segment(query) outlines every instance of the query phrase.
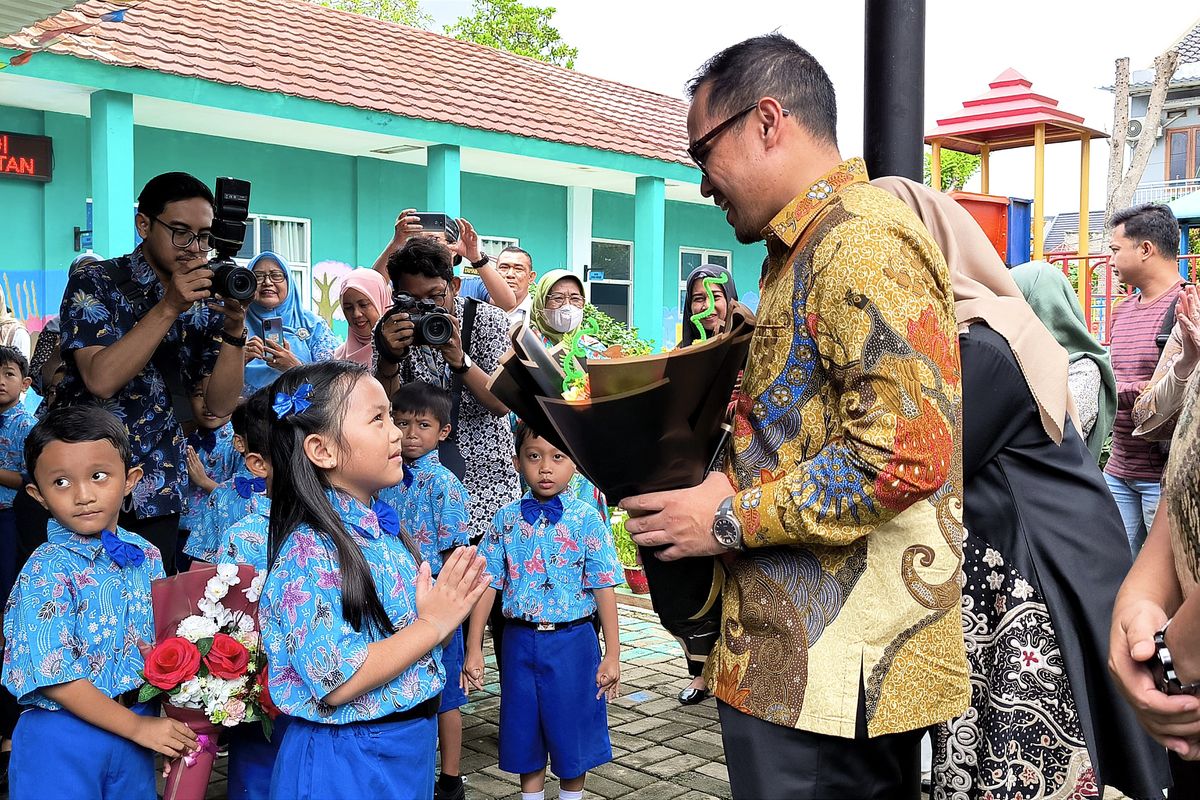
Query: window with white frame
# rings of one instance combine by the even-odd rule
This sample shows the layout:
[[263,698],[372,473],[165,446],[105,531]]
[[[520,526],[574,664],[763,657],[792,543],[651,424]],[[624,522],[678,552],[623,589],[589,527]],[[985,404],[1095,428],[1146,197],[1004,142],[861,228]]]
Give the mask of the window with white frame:
[[480,251],[493,259],[497,259],[501,252],[508,247],[520,247],[520,238],[506,237],[480,236]]
[[628,241],[605,239],[593,239],[591,243],[591,258],[588,267],[588,284],[589,302],[600,310],[621,323],[628,325],[632,319],[631,298],[631,278],[633,259],[633,243]]
[[288,262],[292,290],[299,290],[304,308],[311,308],[311,219],[260,214],[250,214],[246,222],[247,230],[243,245],[234,259],[245,266],[256,255],[265,251],[274,252]]
[[703,264],[711,264],[731,270],[732,255],[731,251],[686,247],[680,247],[679,291],[680,309],[684,308],[684,303],[686,298],[687,278],[692,271]]

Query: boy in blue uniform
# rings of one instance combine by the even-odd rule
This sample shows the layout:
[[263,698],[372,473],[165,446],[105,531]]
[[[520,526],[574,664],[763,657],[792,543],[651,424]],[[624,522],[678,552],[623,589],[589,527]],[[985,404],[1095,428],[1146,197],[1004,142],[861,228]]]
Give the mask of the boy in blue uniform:
[[246,457],[250,451],[246,443],[247,426],[249,421],[247,403],[243,401],[232,414],[231,423],[234,432],[233,445],[238,454],[238,464],[231,478],[217,485],[210,494],[190,533],[184,552],[194,559],[216,564],[226,529],[241,519],[265,506],[266,479],[252,474],[246,466]]
[[141,477],[141,468],[131,467],[131,452],[126,429],[112,414],[92,405],[52,410],[30,433],[25,444],[26,463],[33,480],[26,490],[52,514],[47,543],[39,546],[21,571],[4,612],[3,686],[29,708],[16,723],[10,771],[10,797],[19,800],[52,797],[130,798],[152,800],[155,796],[154,752],[175,758],[196,749],[196,736],[185,724],[158,716],[155,709],[137,701],[143,659],[137,643],[154,641],[150,581],[164,577],[160,552],[144,539],[116,526],[122,501]]
[[[474,688],[483,688],[482,632],[496,592],[501,590],[505,629],[502,651],[499,765],[505,771],[519,773],[523,800],[543,800],[547,757],[560,780],[560,799],[580,800],[587,771],[612,759],[605,702],[619,694],[619,634],[614,593],[619,565],[609,530],[593,507],[566,492],[575,469],[573,461],[522,423],[517,428],[515,465],[530,489],[523,499],[499,509],[479,548],[494,579],[472,612],[462,681]],[[597,613],[604,633],[605,653],[601,656],[592,622]]]
[[37,420],[22,406],[21,395],[31,384],[28,362],[22,353],[14,348],[3,346],[0,350],[0,597],[7,598],[15,580],[18,567],[16,518],[13,509],[13,503],[16,493],[24,484],[24,442]]
[[186,542],[190,531],[197,526],[208,498],[217,485],[232,478],[241,460],[240,454],[233,447],[234,432],[229,416],[218,417],[208,408],[202,390],[191,398],[196,429],[187,435],[186,452],[188,480],[180,523],[180,545],[177,559],[181,569],[186,570],[191,558],[186,555]]
[[[467,508],[468,494],[462,483],[438,460],[437,447],[450,433],[451,399],[448,392],[428,382],[412,382],[401,386],[392,397],[393,420],[401,433],[401,452],[404,462],[404,478],[399,484],[380,491],[379,498],[396,508],[401,527],[417,545],[436,578],[451,550],[469,544],[470,530]],[[448,680],[442,694],[438,718],[438,733],[441,758],[441,773],[434,790],[435,800],[464,800],[465,790],[461,775],[462,721],[460,709],[468,700],[456,677],[461,673],[463,658],[463,640],[461,626],[441,654]]]

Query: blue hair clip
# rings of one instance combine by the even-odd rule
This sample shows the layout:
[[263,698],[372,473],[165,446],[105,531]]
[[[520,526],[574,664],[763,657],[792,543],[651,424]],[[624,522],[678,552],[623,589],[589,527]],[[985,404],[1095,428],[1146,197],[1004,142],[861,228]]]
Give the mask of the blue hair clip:
[[310,399],[314,387],[308,383],[302,383],[294,393],[276,392],[273,409],[278,419],[282,420],[295,413],[302,413],[310,407],[311,403]]

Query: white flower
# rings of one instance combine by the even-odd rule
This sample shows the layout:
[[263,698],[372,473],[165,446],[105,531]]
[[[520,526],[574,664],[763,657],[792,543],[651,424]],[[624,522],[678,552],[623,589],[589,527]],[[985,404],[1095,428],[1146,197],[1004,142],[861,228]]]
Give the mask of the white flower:
[[227,680],[209,676],[206,680],[206,690],[204,699],[206,715],[211,719],[217,710],[224,710],[229,701],[238,697],[245,692],[246,677],[232,680]]
[[987,578],[987,582],[992,590],[997,590],[1004,584],[1004,576],[998,572],[992,571]]
[[1003,564],[1004,562],[1002,556],[996,551],[991,548],[987,548],[983,561],[990,567],[994,568]]
[[1012,594],[1022,600],[1027,600],[1034,592],[1032,585],[1022,578],[1016,578]]
[[204,594],[204,597],[216,602],[224,598],[227,594],[229,589],[229,585],[219,577],[216,576],[207,582]]
[[239,571],[238,566],[234,564],[224,563],[217,566],[215,578],[221,578],[228,587],[240,583]]
[[239,617],[237,624],[238,632],[249,633],[255,631],[256,625],[254,618],[248,614],[244,614]]
[[202,639],[214,636],[220,630],[217,622],[206,616],[193,615],[186,618],[179,623],[176,634],[194,643]]
[[265,582],[266,575],[266,571],[258,571],[250,586],[243,590],[243,592],[249,602],[257,602],[260,598],[262,589]]
[[203,698],[204,690],[202,679],[197,676],[185,682],[180,687],[180,691],[169,700],[174,706],[192,708],[200,708],[204,706]]
[[219,602],[212,600],[206,596],[200,598],[197,605],[202,613],[211,619],[221,628],[228,626],[233,622],[233,613]]

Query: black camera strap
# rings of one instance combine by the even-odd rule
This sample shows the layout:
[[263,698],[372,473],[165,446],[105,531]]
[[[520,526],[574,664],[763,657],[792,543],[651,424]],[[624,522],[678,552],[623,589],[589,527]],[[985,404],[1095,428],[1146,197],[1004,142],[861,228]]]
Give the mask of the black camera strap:
[[[452,430],[449,438],[458,442],[459,416],[463,386],[463,374],[452,372],[450,382],[450,390],[452,402],[451,411],[451,420]],[[461,338],[462,347],[464,355],[469,354],[476,311],[476,306],[479,301],[473,298],[465,298]]]
[[[149,363],[153,364],[160,374],[170,397],[177,421],[181,424],[194,421],[190,393],[186,390],[180,369],[181,365],[165,350],[165,339],[156,349],[152,355]],[[115,261],[109,264],[107,270],[110,278],[122,295],[131,306],[138,321],[144,318],[153,306],[144,288],[133,279],[131,271],[121,269]]]

